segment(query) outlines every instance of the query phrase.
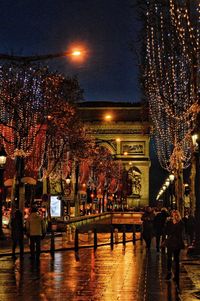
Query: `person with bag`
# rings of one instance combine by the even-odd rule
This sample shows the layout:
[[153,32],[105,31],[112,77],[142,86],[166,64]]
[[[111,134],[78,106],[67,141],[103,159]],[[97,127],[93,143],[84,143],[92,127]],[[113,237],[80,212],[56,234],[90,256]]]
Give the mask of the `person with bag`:
[[31,213],[26,222],[26,231],[27,235],[30,239],[30,247],[31,259],[34,259],[39,260],[40,256],[41,246],[41,239],[44,238],[46,231],[45,223],[42,217],[39,215],[37,207],[33,207],[31,211]]
[[175,267],[174,277],[173,279],[178,285],[179,281],[179,269],[180,269],[179,265],[180,257],[180,253],[181,249],[184,249],[183,232],[184,234],[184,224],[181,218],[180,212],[177,210],[173,210],[171,214],[171,218],[167,221],[165,231],[167,237],[165,241],[165,245],[167,249],[167,273],[166,280],[170,280],[172,277],[172,258],[174,259]]

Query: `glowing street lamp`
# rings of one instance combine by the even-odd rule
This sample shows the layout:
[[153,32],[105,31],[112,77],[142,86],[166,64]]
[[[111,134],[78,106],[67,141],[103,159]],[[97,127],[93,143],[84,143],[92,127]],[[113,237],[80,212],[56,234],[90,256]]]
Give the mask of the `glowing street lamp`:
[[86,50],[81,46],[77,46],[76,48],[72,47],[72,49],[67,51],[51,54],[38,55],[28,56],[24,56],[12,55],[0,53],[0,60],[14,61],[21,62],[26,62],[30,63],[31,62],[47,60],[62,57],[77,57],[81,58],[85,57]]
[[165,182],[166,187],[169,187],[170,183],[170,180],[168,178]]
[[66,179],[67,180],[65,180],[67,185],[69,185],[71,181],[71,179],[68,175]]
[[170,182],[173,183],[173,182],[175,178],[174,174],[170,174],[169,177]]
[[105,114],[105,120],[107,121],[111,121],[112,119],[112,115],[111,114],[107,114],[106,116]]
[[81,56],[81,51],[77,50],[74,50],[71,54],[74,56]]
[[175,176],[172,172],[169,176],[170,186],[170,205],[171,209],[176,209],[174,208],[173,197],[173,184],[175,177]]

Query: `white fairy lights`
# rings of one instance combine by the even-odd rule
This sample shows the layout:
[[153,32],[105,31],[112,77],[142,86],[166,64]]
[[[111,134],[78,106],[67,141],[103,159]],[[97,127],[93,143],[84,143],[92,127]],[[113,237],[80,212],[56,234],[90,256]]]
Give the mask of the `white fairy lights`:
[[0,114],[1,134],[6,152],[13,160],[16,156],[27,157],[32,154],[36,138],[41,127],[45,120],[44,113],[44,103],[42,94],[43,84],[42,78],[46,73],[46,69],[36,68],[25,65],[5,65],[0,67]]
[[[196,119],[197,115],[200,110],[198,96],[199,82],[197,68],[199,41],[199,30],[197,26],[192,25],[191,16],[186,1],[174,0],[169,0],[165,2],[157,0],[148,1],[147,22],[147,36],[145,86],[146,92],[149,102],[150,113],[153,124],[153,135],[155,138],[156,148],[159,161],[162,167],[170,172],[180,166],[180,160],[184,169],[190,164],[191,152],[191,133],[195,126]],[[195,7],[195,12],[194,17],[197,17],[199,23],[199,8]]]

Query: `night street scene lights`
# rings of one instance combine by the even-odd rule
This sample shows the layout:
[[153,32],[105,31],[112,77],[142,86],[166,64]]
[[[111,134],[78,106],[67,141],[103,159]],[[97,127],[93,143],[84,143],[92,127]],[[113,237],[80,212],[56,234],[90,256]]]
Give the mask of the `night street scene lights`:
[[174,194],[174,184],[175,176],[172,172],[169,176],[170,186],[170,205],[171,209],[175,209],[176,205],[176,203],[174,201],[174,196],[173,198]]
[[192,136],[192,140],[194,148],[195,164],[195,218],[196,222],[195,227],[195,240],[193,244],[193,245],[188,248],[188,254],[195,255],[200,255],[200,189],[199,184],[200,186],[200,132],[198,131],[196,132],[194,132]]
[[0,240],[4,239],[4,234],[2,228],[2,207],[4,199],[4,173],[5,167],[7,156],[7,155],[4,148],[2,147],[0,151]]
[[68,51],[65,51],[52,54],[36,55],[25,56],[13,55],[6,54],[0,53],[0,60],[10,61],[15,62],[25,62],[27,63],[40,61],[49,60],[57,58],[65,57],[72,58],[70,59],[74,61],[76,60],[80,61],[84,60],[87,54],[87,49],[82,46],[76,46],[78,47],[74,47]]
[[68,175],[67,178],[65,180],[66,184],[69,185],[71,181],[71,179]]

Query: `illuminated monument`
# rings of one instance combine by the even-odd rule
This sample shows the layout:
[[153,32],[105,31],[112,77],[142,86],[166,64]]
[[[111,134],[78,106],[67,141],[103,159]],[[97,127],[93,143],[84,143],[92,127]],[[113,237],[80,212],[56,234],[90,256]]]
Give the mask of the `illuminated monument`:
[[120,160],[122,162],[123,168],[127,176],[126,181],[130,184],[131,182],[131,187],[129,187],[129,193],[124,201],[128,207],[144,206],[149,204],[149,176],[150,160],[149,156],[150,128],[150,124],[148,120],[148,115],[141,104],[137,104],[113,102],[85,102],[80,104],[78,109],[81,117],[85,124],[90,130],[92,135],[94,135],[99,144],[109,149],[110,152],[116,160]]

